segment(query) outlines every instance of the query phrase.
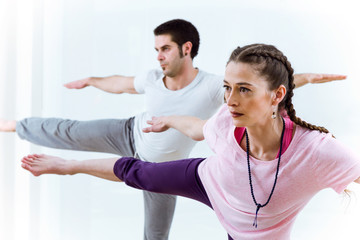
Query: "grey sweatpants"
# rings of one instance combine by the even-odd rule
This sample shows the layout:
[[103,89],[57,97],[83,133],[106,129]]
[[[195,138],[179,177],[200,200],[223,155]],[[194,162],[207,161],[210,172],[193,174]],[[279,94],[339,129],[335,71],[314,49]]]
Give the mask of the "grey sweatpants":
[[[28,118],[17,122],[16,131],[20,138],[42,146],[53,148],[74,150],[100,152],[117,154],[121,156],[136,157],[136,152],[133,135],[134,117],[127,119],[111,119],[87,121],[80,121],[55,118]],[[172,195],[154,193],[143,191],[144,199],[145,215],[144,240],[164,240],[168,239],[169,232],[174,213],[176,201],[176,197]]]

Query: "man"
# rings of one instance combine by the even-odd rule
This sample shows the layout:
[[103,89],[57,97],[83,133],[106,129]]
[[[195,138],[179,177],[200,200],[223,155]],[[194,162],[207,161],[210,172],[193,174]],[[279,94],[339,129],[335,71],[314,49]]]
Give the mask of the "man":
[[[189,115],[208,120],[223,102],[223,78],[201,71],[193,66],[193,58],[197,55],[199,47],[199,34],[195,27],[189,22],[178,19],[160,24],[154,31],[155,37],[155,48],[158,53],[158,60],[163,71],[151,70],[145,74],[134,77],[115,76],[102,78],[89,78],[68,83],[66,87],[72,89],[79,89],[89,86],[93,86],[108,92],[116,93],[145,94],[147,111],[129,119],[111,119],[91,121],[79,121],[49,118],[29,118],[18,122],[12,121],[0,121],[0,131],[16,131],[20,137],[36,144],[54,148],[113,153],[123,156],[135,156],[145,161],[160,162],[187,158],[195,143],[190,139],[174,129],[161,133],[145,133],[141,130],[147,126],[147,122],[152,116],[173,115]],[[149,240],[167,239],[174,211],[176,199],[174,196],[144,192],[145,206],[145,222],[144,239]],[[296,85],[300,86],[309,82],[329,81],[346,77],[338,75],[325,75],[304,74],[296,76]]]

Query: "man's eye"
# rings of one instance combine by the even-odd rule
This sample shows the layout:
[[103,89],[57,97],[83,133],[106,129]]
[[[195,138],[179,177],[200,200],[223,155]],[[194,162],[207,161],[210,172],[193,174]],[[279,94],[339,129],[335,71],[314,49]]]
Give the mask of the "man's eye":
[[225,85],[222,87],[226,90],[224,91],[230,91],[231,89],[229,86]]

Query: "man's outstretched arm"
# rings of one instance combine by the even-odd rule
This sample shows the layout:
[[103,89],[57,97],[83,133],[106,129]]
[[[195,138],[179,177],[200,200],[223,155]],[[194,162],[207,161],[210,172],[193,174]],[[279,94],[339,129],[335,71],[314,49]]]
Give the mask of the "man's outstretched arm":
[[81,89],[90,86],[92,86],[107,92],[119,94],[124,93],[136,94],[139,93],[135,90],[134,83],[134,77],[129,77],[117,75],[113,75],[115,76],[103,77],[91,77],[71,82],[64,84],[65,87],[71,89]]
[[[124,93],[137,94],[134,85],[134,77],[129,77],[118,75],[106,77],[91,77],[71,82],[64,84],[64,86],[70,89],[81,89],[90,86],[92,86],[107,92],[119,94]],[[332,74],[322,74],[306,73],[301,74],[294,74],[294,82],[296,87],[300,87],[306,84],[311,83],[322,83],[329,82],[337,80],[342,80],[346,79],[346,75]]]
[[308,73],[305,73],[301,74],[296,74],[294,75],[294,79],[295,87],[297,88],[309,83],[315,84],[320,83],[324,83],[338,80],[342,80],[346,79],[347,76],[345,75],[333,74],[322,74]]

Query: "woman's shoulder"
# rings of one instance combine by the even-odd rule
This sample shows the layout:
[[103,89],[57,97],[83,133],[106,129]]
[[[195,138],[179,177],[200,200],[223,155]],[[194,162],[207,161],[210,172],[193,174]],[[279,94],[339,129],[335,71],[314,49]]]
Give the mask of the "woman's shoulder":
[[307,152],[307,153],[312,155],[313,156],[317,155],[319,151],[321,151],[329,146],[329,141],[333,140],[332,134],[328,133],[324,133],[317,130],[312,130],[301,126],[294,123],[293,130],[293,135],[291,145],[293,146],[292,149],[296,151]]
[[334,158],[332,159],[338,158],[335,156],[340,156],[347,158],[359,158],[350,147],[343,143],[339,140],[333,137],[332,133],[327,133],[321,132],[317,130],[311,130],[301,126],[294,124],[295,128],[294,143],[297,149],[308,152],[312,152],[314,157],[319,158],[323,158],[327,159]]
[[305,127],[299,125],[295,123],[294,122],[293,129],[293,136],[298,138],[305,139],[309,139],[321,141],[321,140],[326,139],[332,138],[332,134],[330,133],[326,133],[318,131],[320,130],[315,130],[309,129]]

